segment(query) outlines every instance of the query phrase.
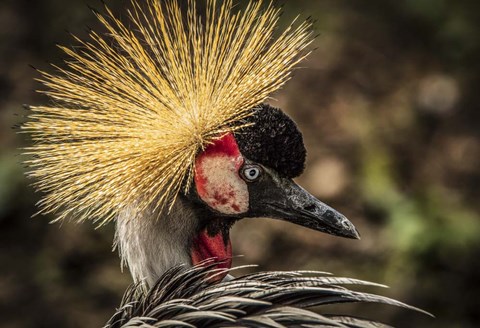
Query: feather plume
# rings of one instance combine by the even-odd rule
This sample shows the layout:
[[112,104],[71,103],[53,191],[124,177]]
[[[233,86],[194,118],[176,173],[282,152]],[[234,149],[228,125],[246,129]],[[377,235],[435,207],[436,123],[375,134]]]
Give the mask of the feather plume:
[[376,303],[394,306],[416,311],[432,316],[427,312],[387,297],[358,291],[346,287],[350,285],[385,287],[381,285],[360,280],[330,276],[325,272],[300,271],[256,273],[235,278],[216,284],[212,283],[208,277],[225,269],[215,269],[216,262],[211,258],[200,265],[190,268],[179,266],[169,269],[146,294],[141,283],[131,286],[126,292],[119,308],[104,328],[127,327],[263,327],[267,328],[290,327],[389,327],[379,323],[346,315],[318,314],[307,309],[318,306],[321,312],[324,305],[343,303]]
[[187,190],[191,182],[195,155],[223,134],[241,127],[239,122],[250,114],[250,110],[287,82],[296,64],[309,54],[307,49],[313,39],[310,22],[294,23],[279,32],[280,9],[261,0],[249,2],[243,11],[234,10],[232,0],[206,0],[206,9],[203,15],[198,12],[195,0],[189,0],[187,12],[183,13],[177,1],[148,0],[145,6],[137,0],[133,0],[128,14],[129,25],[121,21],[106,7],[104,14],[95,13],[108,32],[105,37],[92,30],[87,41],[76,38],[79,48],[60,47],[69,57],[64,68],[57,67],[59,74],[42,73],[40,80],[47,89],[41,92],[50,97],[52,106],[32,106],[29,121],[22,125],[22,130],[30,135],[34,144],[23,152],[30,157],[26,162],[30,169],[28,175],[35,179],[34,187],[45,194],[39,204],[41,213],[57,213],[57,221],[67,217],[82,221],[90,217],[102,225],[113,218],[122,209],[133,204],[141,211],[153,204],[157,211],[172,204],[183,187]]

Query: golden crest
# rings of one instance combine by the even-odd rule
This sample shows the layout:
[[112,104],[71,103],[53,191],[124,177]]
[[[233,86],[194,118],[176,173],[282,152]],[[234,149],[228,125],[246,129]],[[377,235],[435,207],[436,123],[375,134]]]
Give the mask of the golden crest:
[[26,162],[30,168],[28,175],[36,179],[34,186],[46,194],[39,204],[41,213],[57,213],[58,220],[69,217],[81,221],[90,218],[101,224],[108,222],[122,209],[133,204],[141,210],[152,204],[159,210],[173,203],[183,186],[190,186],[195,156],[208,144],[236,127],[236,123],[287,81],[295,65],[309,53],[305,50],[313,40],[310,22],[294,23],[279,32],[278,26],[280,9],[262,1],[250,1],[244,10],[235,10],[232,0],[221,1],[207,0],[205,14],[198,13],[195,0],[188,1],[188,10],[183,13],[177,1],[148,0],[146,4],[133,0],[128,14],[129,24],[121,22],[107,7],[104,15],[96,14],[108,32],[105,36],[92,31],[86,41],[76,39],[80,47],[73,48],[61,47],[68,56],[65,68],[58,68],[58,74],[42,73],[42,81],[51,100],[51,105],[33,107],[28,121],[21,128],[32,137],[33,145],[25,150],[25,154],[32,156]]

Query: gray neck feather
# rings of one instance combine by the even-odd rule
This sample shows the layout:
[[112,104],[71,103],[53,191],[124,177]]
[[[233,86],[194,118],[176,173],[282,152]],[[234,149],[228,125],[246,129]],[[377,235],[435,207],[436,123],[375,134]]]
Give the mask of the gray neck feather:
[[116,227],[115,245],[118,247],[123,266],[128,266],[135,282],[144,282],[151,287],[166,270],[176,265],[182,264],[191,265],[190,246],[198,222],[193,209],[188,206],[188,202],[179,196],[171,211],[155,212],[152,207],[140,213],[134,206],[125,209],[118,215]]

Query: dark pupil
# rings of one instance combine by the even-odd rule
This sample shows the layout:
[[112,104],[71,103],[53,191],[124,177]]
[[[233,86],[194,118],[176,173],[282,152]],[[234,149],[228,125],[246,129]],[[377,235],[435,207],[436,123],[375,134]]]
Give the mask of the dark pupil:
[[251,178],[255,177],[256,173],[256,170],[254,169],[250,169],[249,171],[248,169],[248,174],[250,178]]

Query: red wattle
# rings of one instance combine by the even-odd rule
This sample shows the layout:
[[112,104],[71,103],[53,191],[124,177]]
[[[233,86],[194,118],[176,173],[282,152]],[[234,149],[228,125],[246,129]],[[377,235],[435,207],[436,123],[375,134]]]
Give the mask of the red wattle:
[[[216,261],[220,261],[220,263],[216,265],[216,268],[221,269],[227,269],[231,268],[232,262],[232,246],[229,238],[224,238],[223,234],[219,233],[213,236],[209,235],[206,228],[194,239],[191,251],[192,264],[197,265],[208,259],[213,259]],[[220,281],[226,276],[227,272],[215,275],[212,279],[215,281]]]

